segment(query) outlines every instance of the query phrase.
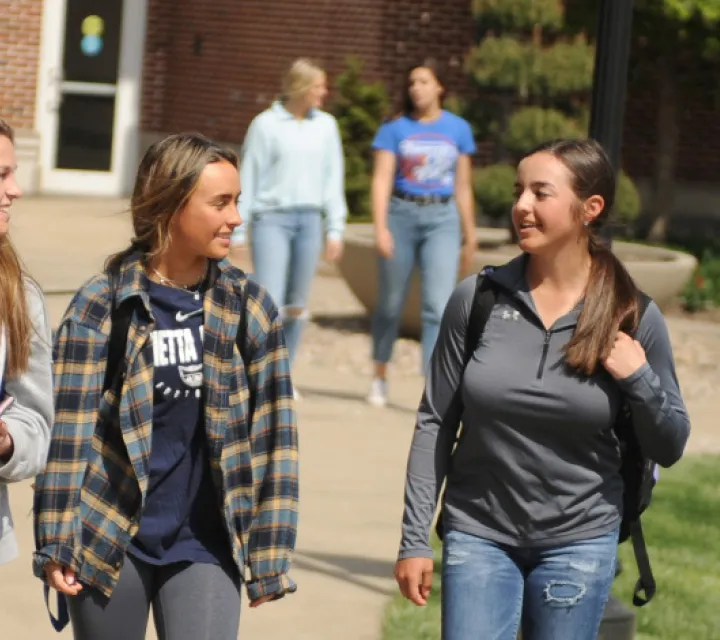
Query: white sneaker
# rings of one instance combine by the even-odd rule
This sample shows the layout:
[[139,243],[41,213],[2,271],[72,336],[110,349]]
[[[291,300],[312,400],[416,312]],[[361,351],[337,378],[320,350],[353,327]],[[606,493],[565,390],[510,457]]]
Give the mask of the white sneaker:
[[388,400],[388,386],[386,380],[379,378],[374,378],[371,384],[370,392],[367,397],[367,402],[372,405],[378,407],[386,407]]

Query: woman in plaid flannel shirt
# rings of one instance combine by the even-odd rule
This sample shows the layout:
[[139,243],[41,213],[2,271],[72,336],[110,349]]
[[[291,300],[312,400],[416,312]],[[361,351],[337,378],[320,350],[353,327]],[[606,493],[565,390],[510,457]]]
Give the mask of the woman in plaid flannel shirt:
[[[252,608],[296,590],[288,572],[296,535],[298,492],[297,433],[287,352],[277,308],[265,291],[226,260],[232,231],[241,221],[236,206],[239,192],[236,154],[194,133],[170,136],[150,147],[140,165],[130,207],[135,235],[129,248],[109,259],[104,271],[84,284],[73,298],[58,331],[55,346],[56,421],[52,433],[47,468],[37,482],[35,501],[36,550],[34,572],[60,593],[61,615],[66,602],[76,640],[139,640],[144,638],[151,606],[159,638],[171,640],[235,640],[239,623],[241,582],[245,581]],[[108,370],[108,356],[119,349],[115,337],[122,318],[127,325],[126,345],[116,371]],[[61,616],[52,623],[60,629],[68,622]]]

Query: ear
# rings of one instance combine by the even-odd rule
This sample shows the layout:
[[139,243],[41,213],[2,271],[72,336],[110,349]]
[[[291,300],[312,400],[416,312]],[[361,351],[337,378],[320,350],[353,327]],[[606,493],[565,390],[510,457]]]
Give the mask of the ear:
[[589,225],[593,223],[602,213],[605,207],[605,202],[603,197],[599,195],[592,195],[584,202],[584,216],[583,221]]

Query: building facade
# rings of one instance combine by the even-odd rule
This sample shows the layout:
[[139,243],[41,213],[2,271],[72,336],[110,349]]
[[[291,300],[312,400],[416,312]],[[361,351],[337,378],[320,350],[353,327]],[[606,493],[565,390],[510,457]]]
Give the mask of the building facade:
[[[124,195],[129,192],[139,155],[150,142],[165,133],[194,129],[225,143],[240,146],[251,118],[271,101],[278,89],[282,71],[296,56],[307,55],[321,61],[332,77],[342,70],[347,56],[353,54],[365,60],[368,78],[381,78],[395,95],[402,91],[407,64],[431,54],[450,67],[449,87],[461,93],[466,86],[461,64],[476,35],[468,0],[363,0],[306,0],[302,4],[288,0],[15,0],[7,8],[9,28],[0,31],[0,114],[17,128],[23,186],[31,193],[63,193],[83,195]],[[720,122],[717,85],[706,96],[699,95],[680,119],[680,152],[678,160],[678,208],[703,214],[720,210]],[[657,86],[650,80],[631,83],[627,106],[623,162],[629,173],[646,189],[652,175],[656,144],[655,107]]]

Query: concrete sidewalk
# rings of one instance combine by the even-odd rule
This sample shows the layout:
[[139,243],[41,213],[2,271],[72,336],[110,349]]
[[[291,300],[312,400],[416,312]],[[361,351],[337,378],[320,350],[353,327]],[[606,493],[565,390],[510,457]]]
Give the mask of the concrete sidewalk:
[[[363,400],[367,382],[364,376],[342,375],[299,362],[296,377],[305,399],[298,404],[301,454],[301,512],[298,548],[292,573],[299,586],[298,593],[255,610],[244,609],[241,626],[243,639],[286,640],[379,640],[382,610],[395,589],[392,571],[398,543],[405,464],[421,382],[419,377],[402,378],[393,386],[394,409],[379,410],[368,407]],[[116,200],[29,199],[19,201],[13,211],[12,236],[27,267],[45,289],[52,321],[57,324],[72,292],[88,277],[98,270],[107,254],[125,247],[131,232],[128,217],[121,213],[127,203]],[[32,577],[29,566],[32,547],[31,491],[29,483],[11,486],[11,501],[22,548],[22,558],[1,568],[0,592],[2,636],[16,640],[71,637],[69,630],[58,636],[52,629],[45,614],[40,581]]]

